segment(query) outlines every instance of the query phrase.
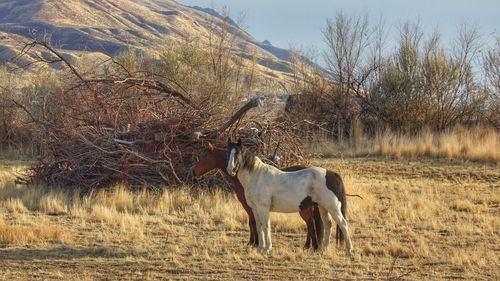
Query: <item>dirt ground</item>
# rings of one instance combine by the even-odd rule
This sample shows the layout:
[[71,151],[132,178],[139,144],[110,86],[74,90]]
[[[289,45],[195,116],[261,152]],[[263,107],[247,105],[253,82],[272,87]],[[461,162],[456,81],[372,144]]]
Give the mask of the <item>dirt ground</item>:
[[364,198],[348,197],[348,218],[355,254],[352,259],[346,258],[344,246],[338,247],[332,244],[323,254],[301,249],[305,240],[305,225],[298,214],[271,214],[273,249],[266,257],[246,245],[249,236],[244,212],[232,193],[217,190],[202,192],[187,188],[157,193],[147,191],[131,192],[121,186],[107,191],[83,195],[72,191],[41,186],[29,187],[14,184],[14,176],[26,167],[27,161],[0,160],[0,280],[7,280],[253,280],[443,280],[453,279],[476,280],[500,280],[500,168],[493,164],[444,159],[395,160],[379,157],[316,160],[314,164],[339,172],[343,176],[348,194],[360,194]]

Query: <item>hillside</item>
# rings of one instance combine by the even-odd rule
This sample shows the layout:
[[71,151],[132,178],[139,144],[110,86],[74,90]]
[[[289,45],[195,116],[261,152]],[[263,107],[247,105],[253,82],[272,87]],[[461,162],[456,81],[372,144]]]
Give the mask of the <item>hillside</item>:
[[196,7],[188,7],[171,0],[164,1],[156,0],[69,0],[65,1],[55,0],[0,0],[0,65],[19,51],[23,40],[50,38],[50,43],[67,55],[77,58],[83,53],[115,56],[131,47],[146,52],[156,51],[162,45],[182,39],[193,40],[203,40],[209,36],[211,24],[221,25],[225,20],[229,25],[229,31],[237,36],[237,46],[236,53],[247,59],[249,54],[255,55],[260,66],[261,72],[269,76],[279,76],[290,72],[288,60],[290,56],[289,51],[265,44],[259,42],[230,19],[224,17],[211,9]]

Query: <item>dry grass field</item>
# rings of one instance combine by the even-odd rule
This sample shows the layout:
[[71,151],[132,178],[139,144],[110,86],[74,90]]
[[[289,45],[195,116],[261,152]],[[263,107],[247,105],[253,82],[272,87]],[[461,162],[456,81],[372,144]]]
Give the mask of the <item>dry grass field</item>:
[[500,168],[494,164],[453,160],[420,159],[400,160],[377,157],[320,160],[314,163],[339,172],[345,178],[347,193],[362,195],[363,199],[349,197],[348,215],[355,252],[353,260],[346,258],[344,250],[332,245],[322,255],[302,248],[305,238],[305,225],[297,214],[284,215],[272,214],[274,248],[268,256],[263,256],[247,246],[248,233],[245,214],[232,193],[221,191],[201,192],[187,188],[173,191],[155,192],[146,191],[132,192],[121,186],[111,190],[89,194],[44,187],[28,187],[14,184],[14,175],[26,167],[27,161],[0,160],[0,280],[154,280],[158,279],[191,280],[434,280],[452,279],[473,280],[500,280]]
[[477,127],[467,128],[459,126],[450,129],[443,132],[434,132],[427,129],[413,136],[395,133],[389,130],[379,132],[373,137],[363,134],[362,127],[358,126],[354,128],[353,143],[347,144],[344,142],[340,144],[326,140],[327,138],[319,136],[317,140],[311,143],[309,149],[314,154],[325,156],[331,156],[346,155],[355,156],[378,155],[394,157],[398,159],[422,157],[445,158],[490,162],[500,164],[500,136],[499,131],[493,128]]

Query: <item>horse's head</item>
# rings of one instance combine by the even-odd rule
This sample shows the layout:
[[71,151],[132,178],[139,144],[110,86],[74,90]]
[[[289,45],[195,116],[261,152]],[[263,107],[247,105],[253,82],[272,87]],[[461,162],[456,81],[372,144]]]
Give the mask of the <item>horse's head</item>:
[[230,138],[228,140],[227,152],[227,156],[228,160],[227,163],[227,173],[232,176],[236,176],[236,174],[241,165],[242,143],[241,139],[239,139],[237,143],[232,142]]
[[220,169],[224,171],[226,169],[227,161],[226,154],[224,150],[216,148],[210,143],[207,143],[206,149],[201,153],[197,162],[193,170],[195,178],[198,178],[215,169]]

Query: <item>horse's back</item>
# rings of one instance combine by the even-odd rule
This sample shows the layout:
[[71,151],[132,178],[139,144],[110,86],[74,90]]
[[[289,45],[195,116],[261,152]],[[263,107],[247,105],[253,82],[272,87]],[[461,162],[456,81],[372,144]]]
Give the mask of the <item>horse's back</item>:
[[[300,197],[310,196],[316,193],[316,189],[320,189],[321,187],[326,185],[326,171],[324,168],[314,167],[311,167],[300,170],[294,171],[281,171],[276,178],[277,179],[273,184],[275,187],[275,192],[280,193],[292,193]],[[300,198],[301,201],[305,198]]]
[[259,168],[252,171],[246,171],[240,180],[248,184],[245,193],[247,200],[253,201],[257,204],[269,205],[271,211],[282,212],[295,212],[299,210],[301,203],[308,197],[315,199],[325,193],[327,169],[317,167],[311,167],[299,169],[292,171],[283,171],[269,165],[263,164]]

